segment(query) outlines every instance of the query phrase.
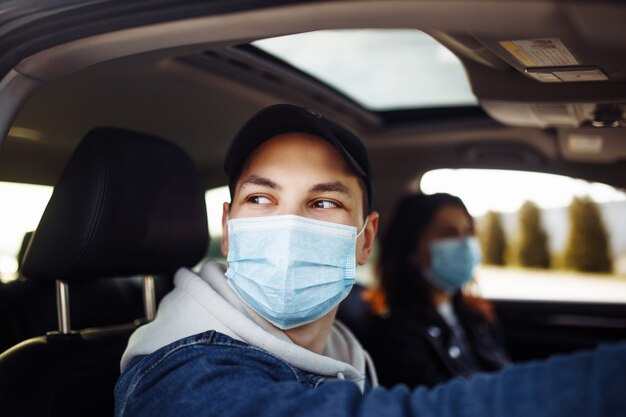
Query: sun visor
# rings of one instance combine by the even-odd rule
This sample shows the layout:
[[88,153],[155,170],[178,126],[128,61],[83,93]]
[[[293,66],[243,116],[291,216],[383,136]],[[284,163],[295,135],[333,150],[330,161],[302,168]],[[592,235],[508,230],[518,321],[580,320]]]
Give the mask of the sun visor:
[[599,44],[586,40],[572,40],[570,36],[562,37],[507,39],[483,39],[484,43],[503,59],[527,77],[543,83],[557,83],[562,84],[588,82],[624,81],[625,77],[620,54],[614,52],[608,44]]

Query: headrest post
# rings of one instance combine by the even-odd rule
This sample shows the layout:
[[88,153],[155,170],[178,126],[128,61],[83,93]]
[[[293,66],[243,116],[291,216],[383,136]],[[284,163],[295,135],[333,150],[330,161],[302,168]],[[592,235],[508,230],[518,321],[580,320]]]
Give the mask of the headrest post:
[[145,317],[148,322],[154,320],[156,313],[156,299],[154,279],[153,275],[145,275],[143,279],[143,285],[144,305]]
[[57,313],[58,321],[58,327],[59,333],[64,334],[69,334],[71,329],[70,325],[69,292],[69,288],[66,282],[60,280],[56,280]]

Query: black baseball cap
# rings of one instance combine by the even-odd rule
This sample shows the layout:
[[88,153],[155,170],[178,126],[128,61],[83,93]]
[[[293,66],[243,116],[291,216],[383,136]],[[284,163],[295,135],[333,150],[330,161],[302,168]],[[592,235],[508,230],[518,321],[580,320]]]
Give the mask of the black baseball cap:
[[336,148],[356,175],[361,178],[366,188],[368,207],[371,207],[372,193],[371,183],[372,173],[366,149],[358,137],[348,130],[317,112],[301,107],[289,104],[276,104],[263,109],[254,115],[241,127],[232,140],[226,153],[224,165],[224,171],[228,175],[231,198],[234,193],[235,184],[247,159],[253,150],[267,140],[281,134],[295,132],[311,134],[326,140]]

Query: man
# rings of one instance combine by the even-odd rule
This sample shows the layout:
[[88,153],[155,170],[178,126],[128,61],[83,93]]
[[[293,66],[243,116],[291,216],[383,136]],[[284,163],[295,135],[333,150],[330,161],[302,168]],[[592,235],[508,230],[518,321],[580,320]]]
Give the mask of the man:
[[376,387],[376,373],[366,352],[346,328],[334,320],[338,303],[346,296],[354,282],[355,266],[368,261],[378,226],[378,214],[371,211],[371,171],[365,148],[353,134],[317,113],[291,105],[275,105],[259,112],[240,129],[226,154],[225,170],[230,179],[231,203],[224,203],[222,250],[229,264],[226,271],[214,263],[206,263],[198,274],[182,268],[175,276],[175,289],[162,300],[156,319],[134,332],[121,363],[123,373],[116,388],[116,416],[296,415],[333,416],[371,415],[397,416],[574,415],[597,416],[624,415],[626,402],[621,396],[626,379],[626,344],[522,366],[512,366],[495,375],[480,375],[468,381],[456,380],[429,391],[423,387],[411,392],[403,385],[388,391]]

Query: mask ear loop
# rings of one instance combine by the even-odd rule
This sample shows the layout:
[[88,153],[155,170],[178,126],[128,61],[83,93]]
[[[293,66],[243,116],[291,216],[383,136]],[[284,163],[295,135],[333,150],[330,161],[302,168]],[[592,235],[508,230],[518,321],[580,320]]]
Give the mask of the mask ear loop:
[[359,232],[357,233],[356,238],[358,238],[364,231],[368,223],[369,217],[370,216],[366,217],[364,224]]

